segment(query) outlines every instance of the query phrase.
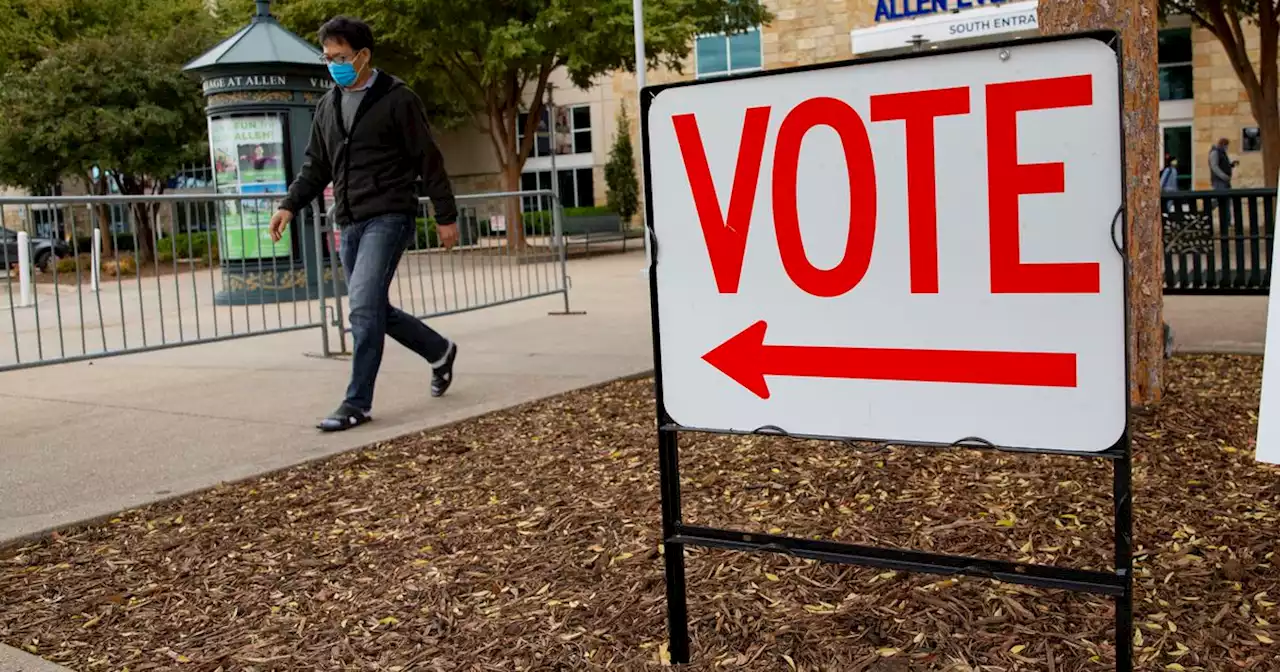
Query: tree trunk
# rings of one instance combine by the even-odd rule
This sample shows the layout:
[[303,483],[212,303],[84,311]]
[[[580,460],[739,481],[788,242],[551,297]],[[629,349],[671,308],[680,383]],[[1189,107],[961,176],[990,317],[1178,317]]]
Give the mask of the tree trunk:
[[134,228],[135,260],[140,270],[146,264],[155,260],[155,236],[152,224],[153,218],[153,210],[152,205],[143,203],[131,206],[135,226]]
[[1277,59],[1280,55],[1280,26],[1276,25],[1274,13],[1268,1],[1259,7],[1260,17],[1259,25],[1260,59],[1258,69],[1259,91],[1249,91],[1251,108],[1259,127],[1263,143],[1264,184],[1274,189],[1280,179],[1280,74]]
[[[114,240],[111,233],[110,210],[106,204],[100,203],[91,207],[93,214],[91,221],[90,237],[92,234],[92,229],[96,227],[101,230],[102,252],[102,259],[114,255]],[[108,190],[105,175],[100,175],[96,181],[91,174],[85,174],[83,178],[86,189],[86,193],[92,196],[101,196],[106,194]]]
[[1130,268],[1130,359],[1131,403],[1140,408],[1160,402],[1163,382],[1162,239],[1158,177],[1160,164],[1157,145],[1159,112],[1157,66],[1158,0],[1120,0],[1104,3],[1087,0],[1056,0],[1038,5],[1039,26],[1043,34],[1059,34],[1091,29],[1113,29],[1120,33],[1123,45],[1125,171],[1126,179],[1128,253]]
[[[522,198],[518,197],[510,197],[505,200],[505,209],[507,224],[506,238],[509,249],[523,249],[526,244],[526,238],[524,230]],[[521,190],[521,167],[512,162],[502,166],[503,190],[513,192]]]
[[1280,181],[1280,111],[1274,103],[1261,105],[1262,109],[1256,109],[1260,106],[1251,105],[1262,137],[1264,186],[1275,189]]

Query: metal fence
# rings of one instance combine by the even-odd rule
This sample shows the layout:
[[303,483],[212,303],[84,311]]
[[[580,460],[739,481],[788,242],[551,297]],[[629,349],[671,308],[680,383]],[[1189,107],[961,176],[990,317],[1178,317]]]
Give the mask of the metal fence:
[[[291,235],[276,244],[268,238],[267,223],[279,203],[279,194],[186,194],[152,196],[20,197],[0,199],[0,371],[301,330],[317,329],[321,355],[346,353],[345,284],[339,253],[343,231],[332,227],[321,206],[301,213]],[[417,232],[398,266],[390,290],[392,303],[421,319],[562,294],[566,313],[569,309],[565,246],[561,234],[561,210],[551,190],[458,196],[460,243],[451,250],[443,249],[425,198],[415,224]]]
[[1162,198],[1164,257],[1164,294],[1265,294],[1269,292],[1275,224],[1276,189],[1239,189],[1216,191],[1181,192],[1164,194]]

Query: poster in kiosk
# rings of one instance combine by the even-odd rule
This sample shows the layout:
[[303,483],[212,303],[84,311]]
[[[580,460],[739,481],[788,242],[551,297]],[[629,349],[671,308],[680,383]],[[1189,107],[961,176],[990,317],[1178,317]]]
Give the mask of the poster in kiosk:
[[[1113,33],[1089,33],[878,59],[867,59],[647,88],[642,95],[648,223],[654,245],[651,279],[672,659],[688,659],[682,551],[684,545],[767,551],[888,568],[987,576],[1009,581],[1113,595],[1117,600],[1117,643],[1131,642],[1131,530],[1121,83],[1118,39]],[[1115,463],[1116,571],[1091,572],[693,527],[680,521],[677,435],[689,431],[769,434],[912,445],[968,445],[1109,459]],[[1128,669],[1130,644],[1118,646],[1117,668]]]
[[[216,188],[219,194],[284,194],[289,186],[286,180],[284,117],[276,114],[246,115],[209,118],[210,146],[215,173]],[[270,239],[269,224],[276,207],[276,200],[260,198],[219,201],[222,236],[222,258],[230,260],[250,260],[289,257],[292,249],[291,233],[287,228],[282,240],[276,244]]]

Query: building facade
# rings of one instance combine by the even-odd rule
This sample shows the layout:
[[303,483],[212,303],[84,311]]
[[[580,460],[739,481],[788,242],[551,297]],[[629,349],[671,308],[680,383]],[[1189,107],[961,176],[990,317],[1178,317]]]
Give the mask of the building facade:
[[[648,83],[657,84],[848,59],[1027,37],[1038,34],[1036,0],[765,0],[775,16],[773,22],[738,35],[699,35],[679,71],[663,69],[648,72]],[[1229,154],[1240,161],[1233,182],[1234,188],[1263,187],[1261,145],[1246,93],[1219,42],[1208,30],[1192,25],[1188,17],[1172,17],[1160,31],[1159,63],[1161,148],[1178,159],[1180,189],[1209,189],[1208,151],[1218,137],[1230,140]],[[622,72],[600,79],[590,90],[575,89],[557,72],[553,96],[558,105],[570,106],[572,120],[591,120],[589,129],[573,125],[574,143],[557,156],[557,171],[573,171],[572,177],[559,175],[566,205],[602,205],[606,199],[603,170],[614,137],[619,106],[628,106],[633,143],[639,148],[636,81],[632,74]],[[446,161],[461,192],[497,191],[502,183],[488,138],[470,131],[445,134]],[[526,166],[523,187],[550,186],[549,143],[544,141]],[[1246,27],[1247,47],[1256,64],[1258,45],[1256,28]],[[578,137],[590,136],[589,144],[579,144]]]

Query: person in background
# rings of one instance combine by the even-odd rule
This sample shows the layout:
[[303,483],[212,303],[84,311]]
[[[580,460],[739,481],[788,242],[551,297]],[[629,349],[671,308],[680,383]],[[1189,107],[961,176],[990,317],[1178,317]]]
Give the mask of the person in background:
[[1216,144],[1210,149],[1208,160],[1211,173],[1211,185],[1213,190],[1226,190],[1231,189],[1231,184],[1234,168],[1240,164],[1238,160],[1232,161],[1227,152],[1230,141],[1226,138],[1220,138]]
[[1166,154],[1163,168],[1160,175],[1160,181],[1161,191],[1166,193],[1171,192],[1178,191],[1178,179],[1177,160],[1171,154]]
[[402,254],[415,237],[419,198],[415,184],[419,176],[434,207],[440,242],[451,249],[458,240],[456,200],[440,152],[429,129],[422,100],[400,80],[372,67],[373,32],[365,22],[339,15],[321,26],[318,35],[331,76],[337,84],[317,105],[304,165],[271,221],[269,234],[277,242],[300,209],[310,206],[332,180],[334,199],[334,218],[341,230],[341,260],[347,278],[351,328],[354,342],[351,378],[343,403],[317,425],[324,432],[343,431],[371,421],[375,383],[382,359],[386,334],[419,355],[432,366],[431,395],[441,397],[451,386],[458,347],[422,322],[390,304],[389,289]]
[[[1232,188],[1231,182],[1234,169],[1240,162],[1231,160],[1227,152],[1229,140],[1223,136],[1210,150],[1208,160],[1211,173],[1211,186],[1213,190],[1228,190]],[[1227,197],[1217,199],[1217,203],[1219,225],[1224,231],[1230,227],[1233,221],[1231,199]]]

